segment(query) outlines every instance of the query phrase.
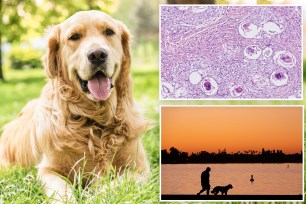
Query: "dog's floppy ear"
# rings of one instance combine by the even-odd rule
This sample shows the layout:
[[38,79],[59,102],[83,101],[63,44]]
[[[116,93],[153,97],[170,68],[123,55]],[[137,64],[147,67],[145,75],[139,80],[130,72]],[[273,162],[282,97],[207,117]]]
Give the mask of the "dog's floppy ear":
[[131,59],[130,52],[130,44],[131,36],[126,26],[125,26],[122,22],[120,26],[121,28],[121,40],[123,51],[123,55],[124,53],[123,59],[126,64],[127,62],[130,68]]
[[123,51],[122,62],[122,67],[124,69],[120,72],[125,71],[122,73],[127,74],[129,71],[131,63],[130,49],[130,44],[131,36],[126,26],[122,22],[118,21],[119,26],[121,33],[121,42]]
[[124,100],[125,100],[128,96],[130,100],[132,96],[132,87],[130,73],[131,60],[130,51],[130,40],[131,36],[127,28],[122,22],[118,21],[119,29],[120,27],[121,37],[121,41],[123,52],[123,54],[121,62],[121,69],[118,77],[118,81],[116,83],[115,87],[116,87],[119,99]]
[[123,52],[122,60],[121,63],[121,67],[119,75],[115,85],[117,95],[116,120],[122,126],[118,126],[118,133],[130,136],[130,137],[134,135],[138,135],[149,129],[150,125],[148,121],[144,119],[141,113],[134,103],[133,96],[132,78],[130,72],[131,61],[130,48],[130,44],[131,36],[126,26],[122,23],[118,21],[118,23],[121,33],[121,41]]
[[60,29],[58,26],[54,26],[49,29],[48,28],[49,36],[47,47],[47,50],[44,56],[43,57],[43,65],[45,70],[48,77],[52,79],[58,76],[59,68],[59,63],[60,65],[59,58],[59,54],[58,54],[60,38]]

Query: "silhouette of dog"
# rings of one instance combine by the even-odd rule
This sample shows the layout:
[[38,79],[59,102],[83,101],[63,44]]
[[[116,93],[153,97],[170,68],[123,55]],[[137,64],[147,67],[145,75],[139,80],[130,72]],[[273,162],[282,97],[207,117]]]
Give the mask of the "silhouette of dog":
[[215,195],[216,195],[220,192],[221,192],[223,196],[224,194],[227,195],[228,190],[233,188],[234,187],[230,184],[226,186],[217,186],[210,192],[213,193]]

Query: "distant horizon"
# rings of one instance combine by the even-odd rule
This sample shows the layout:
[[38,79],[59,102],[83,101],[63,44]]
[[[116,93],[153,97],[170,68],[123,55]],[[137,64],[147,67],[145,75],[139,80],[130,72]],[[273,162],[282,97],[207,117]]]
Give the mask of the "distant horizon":
[[262,148],[273,150],[281,150],[287,154],[300,153],[303,149],[303,108],[300,106],[274,106],[270,107],[264,106],[233,106],[229,107],[221,106],[214,106],[202,107],[196,106],[184,107],[176,106],[170,107],[161,107],[161,148],[164,149],[175,147],[190,154],[202,151],[213,152],[218,153],[218,150],[226,149],[227,153],[249,150],[261,151]]
[[[235,151],[228,151],[227,148],[221,148],[216,151],[208,151],[204,149],[196,152],[189,152],[182,149],[176,148],[179,150],[183,152],[187,152],[188,154],[197,153],[202,152],[200,151],[205,151],[209,153],[216,153],[216,154],[220,151],[218,150],[223,151],[225,149],[227,153],[228,154],[237,153],[239,152],[244,153],[244,151],[251,151],[249,150],[253,151],[260,152],[262,151],[262,147],[260,150],[252,149],[246,149]],[[287,153],[289,152],[284,152],[282,149],[277,149],[273,148],[275,149],[263,148],[266,150],[272,150],[270,151],[276,150],[274,151],[278,150],[282,150],[283,153],[286,154],[298,154],[304,151],[301,148],[301,150],[297,152]],[[171,147],[165,150],[169,151]],[[165,149],[160,149],[163,150]]]

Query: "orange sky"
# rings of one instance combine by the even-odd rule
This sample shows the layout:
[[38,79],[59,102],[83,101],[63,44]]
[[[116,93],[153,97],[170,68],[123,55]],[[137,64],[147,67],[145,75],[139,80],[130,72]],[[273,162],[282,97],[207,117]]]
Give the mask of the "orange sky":
[[281,149],[285,153],[294,153],[302,151],[303,136],[302,129],[303,118],[302,107],[243,107],[161,107],[161,143],[162,149],[168,149],[173,146],[181,151],[192,152],[198,152],[202,150],[210,152],[218,152],[219,149],[226,149],[228,153],[246,150],[254,150],[261,151],[262,148],[273,150],[274,149]]

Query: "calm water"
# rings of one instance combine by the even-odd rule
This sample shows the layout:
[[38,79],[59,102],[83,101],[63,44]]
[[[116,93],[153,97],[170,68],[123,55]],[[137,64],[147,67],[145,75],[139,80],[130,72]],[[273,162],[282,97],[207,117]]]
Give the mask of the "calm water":
[[[208,165],[211,169],[210,176],[211,189],[217,185],[224,186],[228,184],[232,184],[234,188],[229,190],[228,194],[251,195],[293,195],[302,194],[303,177],[302,179],[303,171],[302,164],[288,164],[283,164],[175,164],[177,165],[169,164],[163,164],[161,168],[161,176],[162,194],[197,194],[201,188],[201,180],[200,182],[201,173]],[[255,180],[253,184],[249,181],[252,174]]]

